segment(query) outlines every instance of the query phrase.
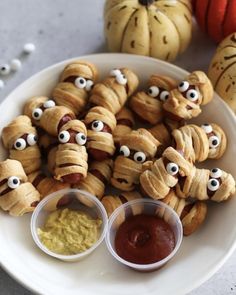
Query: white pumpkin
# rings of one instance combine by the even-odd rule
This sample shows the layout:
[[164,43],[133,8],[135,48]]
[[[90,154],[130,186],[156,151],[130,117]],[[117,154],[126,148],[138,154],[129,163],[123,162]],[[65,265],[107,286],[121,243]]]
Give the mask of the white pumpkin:
[[105,21],[105,34],[109,50],[113,52],[122,52],[150,56],[161,59],[171,61],[175,59],[177,55],[185,50],[190,42],[192,30],[192,13],[190,0],[106,0],[104,15]]

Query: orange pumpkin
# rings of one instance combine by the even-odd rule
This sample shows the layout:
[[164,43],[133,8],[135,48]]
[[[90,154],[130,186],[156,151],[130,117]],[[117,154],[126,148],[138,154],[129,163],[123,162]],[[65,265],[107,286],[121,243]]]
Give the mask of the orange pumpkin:
[[201,29],[209,35],[214,41],[218,43],[230,34],[236,31],[236,0],[193,0],[192,3],[194,7],[195,15],[198,23]]

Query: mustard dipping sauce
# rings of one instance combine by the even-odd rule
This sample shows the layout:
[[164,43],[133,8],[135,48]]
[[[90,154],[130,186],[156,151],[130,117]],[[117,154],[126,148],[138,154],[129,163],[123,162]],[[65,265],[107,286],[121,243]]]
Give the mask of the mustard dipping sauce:
[[86,213],[65,208],[66,209],[59,209],[50,214],[43,228],[38,228],[37,231],[41,243],[51,251],[58,254],[65,255],[72,255],[80,253],[85,251],[91,247],[99,239],[100,233],[100,229],[102,222],[100,219],[93,219],[90,215]]

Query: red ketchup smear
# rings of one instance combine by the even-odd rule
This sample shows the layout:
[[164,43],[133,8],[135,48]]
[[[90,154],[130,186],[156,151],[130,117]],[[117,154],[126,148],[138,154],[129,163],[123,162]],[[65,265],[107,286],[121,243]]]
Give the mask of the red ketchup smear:
[[127,261],[138,264],[149,264],[157,262],[163,259],[169,255],[173,250],[175,246],[175,239],[173,231],[169,225],[162,219],[156,216],[143,214],[132,216],[125,220],[118,229],[115,238],[115,248],[118,255]]

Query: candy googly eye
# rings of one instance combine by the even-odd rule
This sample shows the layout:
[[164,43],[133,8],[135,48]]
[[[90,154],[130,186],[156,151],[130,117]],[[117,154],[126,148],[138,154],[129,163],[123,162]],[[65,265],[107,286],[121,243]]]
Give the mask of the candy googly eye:
[[110,76],[115,77],[120,76],[118,75],[122,75],[121,71],[118,69],[114,69],[110,71]]
[[86,88],[85,86],[86,91],[91,91],[93,87],[94,83],[92,80],[87,80],[86,83]]
[[44,103],[43,105],[45,109],[46,109],[50,108],[55,107],[56,104],[55,103],[53,100],[49,100],[45,102]]
[[167,173],[173,176],[177,174],[179,172],[179,168],[177,164],[175,163],[170,162],[170,164],[169,162],[166,166],[166,169]]
[[206,123],[202,125],[201,124],[201,128],[206,132],[204,133],[208,134],[213,132],[213,129],[211,125]]
[[92,130],[99,132],[103,130],[104,126],[104,123],[101,121],[97,120],[93,122],[92,125]]
[[220,185],[219,181],[218,180],[213,178],[213,179],[208,180],[207,187],[210,191],[215,191],[219,189]]
[[127,78],[125,77],[126,76],[121,73],[120,75],[116,76],[116,80],[118,84],[122,85],[126,85],[127,83]]
[[139,163],[143,163],[146,159],[146,155],[142,152],[136,152],[134,155],[134,161]]
[[28,134],[27,136],[27,140],[26,138],[28,144],[31,146],[35,145],[37,142],[37,136],[34,134]]
[[86,143],[87,139],[84,133],[77,133],[75,138],[77,143],[82,146],[83,145]]
[[67,131],[61,131],[58,136],[58,140],[62,143],[67,143],[70,139],[70,133]]
[[20,138],[16,140],[14,144],[14,148],[17,150],[24,150],[26,147],[26,141],[22,138]]
[[32,115],[33,119],[37,120],[41,120],[40,119],[43,113],[43,110],[39,108],[37,108],[33,110]]
[[86,81],[87,83],[86,79],[83,78],[83,77],[79,77],[75,79],[75,83],[74,81],[76,87],[80,89],[82,89],[86,87]]
[[187,91],[189,87],[189,83],[187,81],[184,81],[180,82],[178,86],[178,90],[181,92],[183,92]]
[[0,65],[0,74],[3,75],[8,75],[9,74],[11,70],[9,65],[7,64],[2,64],[4,65]]
[[209,139],[209,147],[212,148],[217,148],[219,146],[220,142],[220,140],[217,136],[213,135],[214,136],[210,136]]
[[218,168],[214,168],[210,170],[210,177],[215,178],[220,178],[222,175],[222,170]]
[[123,145],[124,146],[121,146],[119,151],[120,155],[123,155],[125,157],[129,157],[130,155],[130,150],[127,146]]
[[8,180],[7,183],[8,187],[12,189],[17,189],[15,188],[19,187],[20,183],[20,179],[19,178],[15,176],[11,176]]
[[186,94],[186,98],[191,101],[193,102],[197,101],[199,97],[199,93],[194,89],[190,89],[192,90],[188,90]]
[[151,86],[148,90],[148,94],[152,97],[156,97],[159,95],[159,91],[160,92],[158,87],[156,86]]
[[164,102],[169,98],[169,92],[167,91],[162,91],[160,95],[160,100]]

